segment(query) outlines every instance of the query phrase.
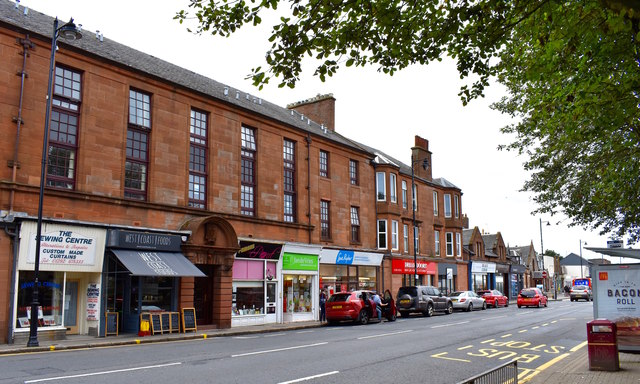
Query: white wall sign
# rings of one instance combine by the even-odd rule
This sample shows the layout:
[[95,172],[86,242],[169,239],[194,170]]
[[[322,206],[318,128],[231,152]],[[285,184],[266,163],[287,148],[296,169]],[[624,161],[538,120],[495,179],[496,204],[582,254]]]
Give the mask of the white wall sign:
[[474,261],[473,263],[472,261],[472,273],[495,273],[496,271],[496,264],[491,262],[478,262]]
[[99,301],[100,295],[100,284],[89,284],[87,290],[87,307],[86,312],[87,316],[87,320],[96,321],[99,319],[99,313],[100,305]]
[[[47,265],[94,265],[96,253],[96,238],[87,237],[72,231],[62,230],[57,230],[41,234],[40,251],[40,264]],[[36,234],[33,234],[30,239],[29,251],[27,257],[28,264],[35,264]]]

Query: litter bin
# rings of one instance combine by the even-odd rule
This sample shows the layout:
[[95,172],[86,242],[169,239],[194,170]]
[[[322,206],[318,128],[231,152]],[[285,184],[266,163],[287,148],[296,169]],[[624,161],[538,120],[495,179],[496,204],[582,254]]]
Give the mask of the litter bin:
[[589,369],[601,371],[619,371],[619,360],[617,338],[616,334],[617,328],[615,323],[606,319],[596,319],[587,323],[587,337],[588,347]]

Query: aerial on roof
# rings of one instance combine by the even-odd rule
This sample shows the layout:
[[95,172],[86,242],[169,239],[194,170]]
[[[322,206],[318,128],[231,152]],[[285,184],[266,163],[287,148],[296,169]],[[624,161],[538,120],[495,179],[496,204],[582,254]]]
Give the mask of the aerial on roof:
[[[277,105],[194,72],[183,68],[96,34],[95,38],[91,36],[93,32],[83,30],[85,38],[72,41],[59,41],[58,46],[64,46],[74,50],[83,51],[92,56],[100,58],[127,69],[141,72],[160,80],[174,84],[223,102],[248,110],[304,131],[333,141],[357,151],[370,153],[364,148],[334,131],[324,129],[322,125],[313,121],[296,111],[281,107]],[[32,9],[28,9],[13,1],[7,0],[0,0],[0,26],[23,33],[28,33],[32,39],[36,38],[50,42],[52,29],[54,18]]]

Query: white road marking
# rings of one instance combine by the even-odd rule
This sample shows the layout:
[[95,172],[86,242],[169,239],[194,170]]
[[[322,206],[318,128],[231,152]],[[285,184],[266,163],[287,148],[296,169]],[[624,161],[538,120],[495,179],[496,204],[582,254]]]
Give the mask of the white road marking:
[[469,321],[463,321],[461,322],[451,323],[439,325],[433,326],[429,328],[433,329],[438,328],[451,326],[463,324],[471,322]]
[[264,337],[271,337],[282,336],[286,334],[284,333],[276,333],[272,334],[268,334],[263,336]]
[[305,377],[289,381],[277,383],[280,384],[288,384],[311,380],[313,379],[327,376],[332,375],[339,373],[339,371],[331,371],[331,372]]
[[298,331],[295,333],[299,334],[310,333],[316,332],[313,330],[307,330],[305,331]]
[[259,338],[259,336],[236,336],[233,338],[238,339],[252,339]]
[[319,346],[328,344],[328,342],[323,342],[321,343],[317,343],[313,344],[303,345],[291,347],[282,348],[267,350],[251,352],[241,354],[231,355],[231,357],[239,357],[269,353],[276,352],[305,348]]
[[404,330],[406,331],[401,331],[388,333],[375,335],[366,336],[357,338],[359,340],[374,338],[400,334],[411,332],[413,332],[413,330]]
[[500,318],[507,317],[506,315],[502,315],[500,316],[496,316],[484,318],[481,319],[482,321],[496,319]]
[[25,384],[49,381],[60,380],[101,375],[116,373],[127,372],[149,369],[165,367],[179,365],[183,363],[177,362],[175,363],[170,363],[157,365],[132,368],[122,369],[82,374],[54,377],[41,379],[29,380],[24,382]]

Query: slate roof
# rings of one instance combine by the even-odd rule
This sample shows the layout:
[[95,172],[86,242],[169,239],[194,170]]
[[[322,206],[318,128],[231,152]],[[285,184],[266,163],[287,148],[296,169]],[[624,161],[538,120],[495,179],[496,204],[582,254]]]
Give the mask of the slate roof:
[[530,246],[514,247],[510,247],[509,250],[510,252],[514,253],[520,257],[521,263],[521,264],[525,265],[529,265],[529,259],[528,261],[531,246],[529,245]]
[[488,250],[491,250],[495,249],[497,240],[497,234],[483,234],[482,237],[485,247],[485,252],[486,254]]
[[470,241],[473,234],[474,229],[463,229],[462,234],[463,240],[463,244],[468,245],[469,241]]
[[[143,73],[164,82],[168,82],[212,98],[278,121],[314,135],[320,136],[360,152],[369,152],[353,141],[312,121],[295,111],[277,105],[199,74],[106,38],[101,40],[94,37],[95,33],[87,30],[82,30],[83,38],[75,41],[58,40],[58,46],[65,46],[127,69]],[[32,39],[39,38],[50,42],[54,18],[32,9],[25,15],[23,5],[17,8],[15,2],[8,0],[0,0],[0,25],[22,33],[28,33]],[[59,20],[59,27],[65,24],[67,20]]]
[[560,265],[563,266],[571,266],[590,265],[591,263],[590,261],[584,258],[581,258],[579,255],[572,253],[571,253],[560,260]]
[[[411,166],[405,164],[399,160],[389,155],[378,149],[370,147],[368,145],[353,141],[358,145],[375,155],[374,161],[378,164],[392,165],[398,167],[400,173],[411,177]],[[427,184],[434,185],[461,190],[460,188],[443,178],[437,178],[430,182],[426,179],[414,175],[415,179]]]

